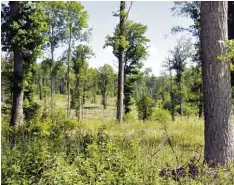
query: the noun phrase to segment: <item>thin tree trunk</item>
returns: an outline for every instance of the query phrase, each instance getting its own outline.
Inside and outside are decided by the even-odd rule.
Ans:
[[[173,81],[171,68],[169,65],[170,70],[169,68],[170,72],[170,89],[171,103],[171,112],[172,120],[175,121],[175,112],[174,97],[174,93],[172,88],[173,86]]]
[[[71,28],[72,30],[71,25],[71,24],[70,22],[69,29],[69,33],[70,31],[69,35],[69,39],[68,54],[68,65],[67,69],[68,73],[67,90],[68,97],[66,98],[68,98],[67,101],[67,116],[70,117],[70,62],[71,46],[71,30],[72,32]]]
[[[23,60],[21,51],[15,49],[13,52],[14,56],[14,64],[13,83],[13,95],[12,110],[11,117],[10,126],[14,127],[16,125],[22,125],[23,123],[23,99],[24,95],[23,86]],[[13,20],[17,17],[19,10],[19,2],[17,1],[11,1],[9,2],[10,8],[10,15]]]
[[[40,75],[39,78],[39,97],[41,101],[43,98],[43,93],[42,80],[41,73],[38,75]]]
[[[124,86],[124,49],[122,45],[120,45],[119,48],[119,63],[118,80],[118,88],[117,111],[117,119],[119,123],[122,123],[123,117],[123,110]],[[125,1],[121,1],[120,6],[120,38],[124,37],[124,27],[125,17],[122,12],[126,11],[125,10]]]
[[[51,103],[50,101],[51,105],[51,118],[53,122],[54,118],[54,112],[53,108],[54,110],[53,103],[53,72],[54,56],[54,44],[52,40],[50,40],[51,48],[51,62],[50,75],[50,79],[51,85],[50,83],[51,89],[50,88]],[[53,28],[54,30],[53,25],[51,28],[52,38],[54,38],[54,32]]]
[[[183,114],[182,104],[183,98],[182,100],[183,96],[182,98],[182,91],[181,80],[180,78],[179,87],[179,91],[180,95],[179,93],[180,103],[180,116],[184,115]]]
[[[230,68],[229,61],[219,61],[216,56],[225,55],[226,51],[224,41],[228,39],[227,28],[227,14],[228,6],[227,1],[220,1],[208,2],[203,1],[201,5],[201,36],[202,50],[203,64],[204,102],[205,131],[205,161],[212,165],[217,163],[223,165],[234,161],[234,147],[232,117],[231,88]]]
[[[107,89],[105,89],[104,92],[103,97],[103,101],[104,109],[107,109]]]

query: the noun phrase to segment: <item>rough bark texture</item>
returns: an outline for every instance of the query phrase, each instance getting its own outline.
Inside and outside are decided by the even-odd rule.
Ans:
[[[15,49],[13,52],[14,56],[14,64],[13,83],[13,97],[12,110],[11,117],[10,126],[21,125],[23,124],[23,99],[24,95],[23,86],[23,61],[22,54],[20,50]],[[15,20],[17,17],[19,11],[18,8],[19,2],[17,1],[11,1],[9,2],[10,8],[10,15],[13,20]]]
[[[200,93],[199,91],[200,95],[199,96],[199,117],[200,119],[203,115],[203,106],[204,108],[203,101],[203,88],[202,83],[199,88]]]
[[[123,117],[123,101],[124,95],[123,97],[124,91],[124,50],[123,46],[120,45],[119,50],[119,63],[118,80],[118,89],[117,106],[117,119],[119,123],[122,123]],[[120,38],[124,36],[124,22],[125,16],[122,14],[121,13],[122,12],[124,12],[125,8],[125,1],[121,1],[120,6],[120,34]]]
[[[205,160],[210,164],[219,164],[223,165],[233,161],[234,155],[233,131],[232,120],[231,88],[230,66],[228,61],[219,61],[216,56],[225,55],[226,53],[223,41],[227,40],[228,35],[227,32],[227,16],[228,4],[224,1],[207,2],[203,1],[201,5],[201,41],[202,45],[203,69],[204,97],[204,106],[205,128]]]

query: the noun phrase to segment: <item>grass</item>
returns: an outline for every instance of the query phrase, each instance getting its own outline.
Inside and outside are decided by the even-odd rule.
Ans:
[[[24,129],[13,132],[15,136],[15,147],[10,147],[10,137],[12,133],[7,126],[8,125],[6,115],[2,117],[2,184],[92,184],[140,184],[147,184],[151,185],[170,184],[231,184],[234,180],[234,169],[232,165],[229,169],[227,174],[221,167],[215,172],[209,173],[206,171],[207,167],[203,163],[204,131],[203,120],[196,117],[177,117],[175,122],[168,120],[164,123],[148,121],[144,122],[137,120],[128,120],[122,124],[116,124],[113,120],[109,119],[104,120],[103,117],[113,109],[114,105],[110,106],[107,111],[99,110],[95,111],[96,116],[92,116],[91,111],[87,110],[92,119],[85,117],[82,122],[77,122],[76,118],[68,119],[64,110],[66,103],[66,97],[62,96],[55,96],[56,102],[55,120],[51,123],[50,116],[42,119],[44,109],[42,108],[31,122],[27,123]],[[161,169],[177,169],[183,166],[187,166],[191,159],[195,159],[199,173],[194,179],[189,177],[188,175],[180,179],[180,181],[175,181],[171,178],[164,178],[160,176]],[[88,106],[91,106],[90,102],[86,102]],[[39,102],[43,106],[43,102]]]

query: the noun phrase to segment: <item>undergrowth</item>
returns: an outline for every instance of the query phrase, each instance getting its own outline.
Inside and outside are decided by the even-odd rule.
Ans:
[[[53,122],[50,120],[49,115],[40,110],[31,121],[27,122],[24,127],[12,129],[8,127],[8,118],[2,115],[2,184],[10,184],[14,185],[23,184],[52,184],[63,185],[84,184],[111,185],[116,184],[135,185],[179,184],[232,184],[234,180],[234,167],[218,168],[215,170],[210,170],[203,162],[203,122],[197,118],[177,118],[175,122],[165,120],[161,118],[162,112],[158,113],[159,117],[147,122],[133,121],[129,118],[127,122],[123,124],[94,122],[85,122],[79,123],[75,120],[68,119],[62,109],[55,112],[55,118]],[[192,159],[196,165],[197,175],[192,177],[190,176],[188,165]],[[185,172],[177,179],[167,170],[182,168]]]

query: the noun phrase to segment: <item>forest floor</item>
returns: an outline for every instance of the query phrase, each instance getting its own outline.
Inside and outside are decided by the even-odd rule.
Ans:
[[[75,119],[67,119],[65,110],[66,104],[66,97],[62,96],[56,96],[56,108],[54,121],[52,123],[49,117],[43,118],[43,113],[39,113],[37,117],[25,126],[24,130],[19,129],[12,132],[7,125],[8,121],[7,116],[2,116],[2,184],[72,184],[96,184],[102,185],[123,184],[136,185],[149,184],[149,185],[166,184],[233,184],[234,180],[234,167],[219,168],[215,171],[209,170],[207,166],[203,163],[203,149],[204,145],[203,120],[194,116],[188,117],[177,117],[173,123],[170,119],[164,123],[148,121],[144,122],[137,120],[128,120],[123,124],[116,124],[113,120],[93,119],[85,119],[80,123]],[[100,114],[103,110],[91,113],[94,110],[87,110],[92,117],[94,113],[98,119],[107,113]],[[114,99],[111,98],[107,112],[114,111]],[[14,133],[14,147],[12,147],[11,133]],[[101,106],[97,104],[89,104],[88,101],[86,106]],[[42,106],[44,102],[39,102]]]

